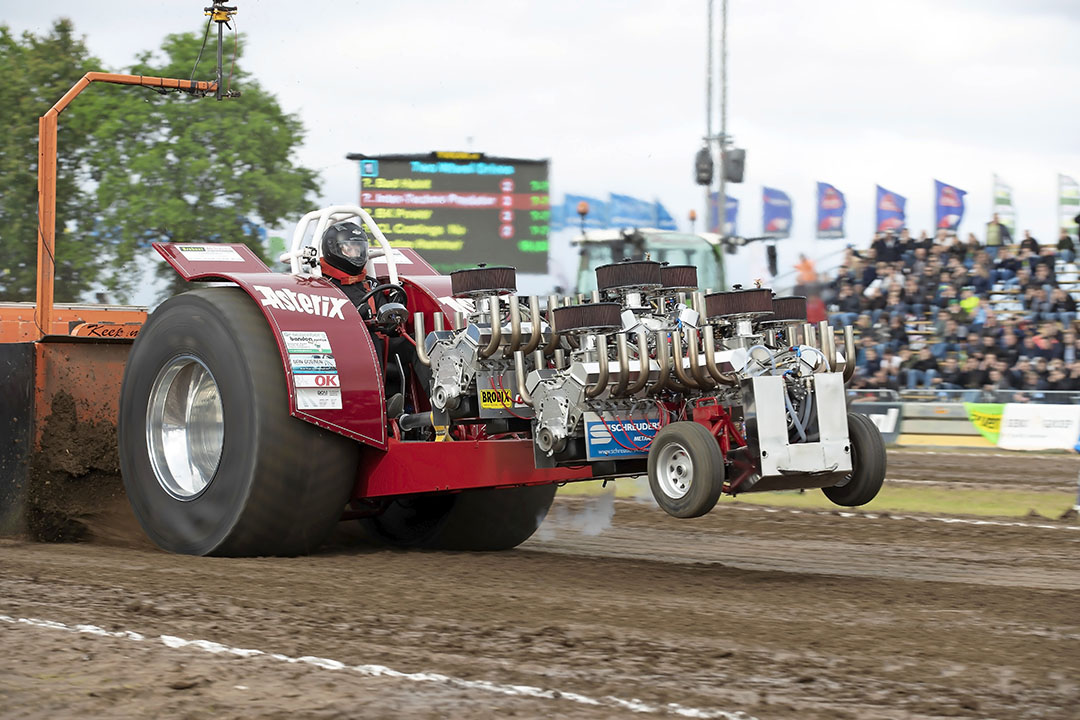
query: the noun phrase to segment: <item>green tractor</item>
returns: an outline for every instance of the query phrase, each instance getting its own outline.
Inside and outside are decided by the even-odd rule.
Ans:
[[[624,260],[650,260],[671,265],[690,265],[696,267],[699,287],[711,291],[726,290],[723,251],[720,235],[712,233],[693,234],[645,228],[630,230],[597,230],[585,232],[574,239],[573,244],[580,248],[580,262],[576,282],[576,293],[589,293],[596,289],[595,268]]]

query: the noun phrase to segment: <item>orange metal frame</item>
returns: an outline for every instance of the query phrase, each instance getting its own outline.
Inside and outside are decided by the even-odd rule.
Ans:
[[[54,307],[55,239],[58,117],[82,91],[95,82],[137,86],[207,95],[217,91],[217,82],[198,81],[135,75],[90,72],[83,76],[39,121],[38,182],[39,218],[37,264],[36,303],[32,317],[33,327],[27,328],[25,322],[28,308],[24,305],[0,307],[0,342],[38,340],[47,334],[70,334],[70,322],[142,323],[146,312],[114,309]]]

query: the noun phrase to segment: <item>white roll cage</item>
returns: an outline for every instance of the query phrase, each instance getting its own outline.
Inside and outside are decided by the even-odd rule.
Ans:
[[[356,205],[335,205],[307,213],[298,222],[294,232],[290,249],[279,256],[279,260],[290,264],[290,274],[322,277],[321,268],[318,260],[322,258],[322,236],[327,227],[332,223],[359,217],[381,247],[369,249],[366,269],[369,277],[375,278],[374,259],[381,258],[385,261],[390,284],[400,285],[396,265],[395,255],[389,243],[368,212]],[[308,229],[314,221],[315,227],[309,242],[305,242]],[[313,248],[315,253],[313,259],[310,252],[304,253],[307,247]],[[315,262],[307,262],[309,257]]]

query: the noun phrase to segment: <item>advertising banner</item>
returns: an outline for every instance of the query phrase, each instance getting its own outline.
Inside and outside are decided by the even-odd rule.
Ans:
[[[1058,174],[1058,202],[1059,230],[1064,230],[1073,235],[1077,235],[1078,227],[1075,218],[1080,212],[1080,185],[1071,177]]]
[[[965,403],[964,407],[969,419],[980,434],[992,443],[997,444],[1000,432],[1002,416],[1005,405],[1000,403]]]
[[[939,230],[944,229],[950,234],[956,234],[959,225],[963,217],[965,207],[964,198],[967,193],[963,190],[935,179],[934,183],[935,211],[935,227]]]
[[[565,222],[567,228],[577,230],[581,229],[581,219],[577,211],[579,203],[583,201],[588,203],[589,209],[584,225],[585,229],[600,229],[608,227],[608,217],[607,204],[603,201],[592,197],[566,194],[563,201]]]
[[[998,176],[993,175],[993,193],[992,212],[999,216],[999,221],[1009,229],[1011,235],[1015,238],[1016,230],[1015,209],[1013,203],[1013,195],[1011,186],[1002,181]]]
[[[1011,403],[1005,405],[1001,420],[1001,431],[997,443],[1000,448],[1015,450],[1075,449],[1080,438],[1080,405],[1039,404],[1029,403]]]
[[[830,184],[817,182],[817,214],[816,239],[833,239],[845,237],[844,226],[844,216],[846,209],[846,201],[843,193]]]
[[[849,407],[850,411],[864,414],[871,419],[881,434],[886,445],[895,444],[899,438],[901,427],[901,418],[902,404],[898,402],[882,402],[857,400],[851,403]]]
[[[906,198],[896,193],[889,191],[878,185],[876,189],[876,232],[882,232],[889,230],[898,231],[906,226],[906,217],[905,212]]]
[[[728,237],[737,235],[737,224],[738,200],[730,196],[726,196],[726,201],[725,224],[723,231],[719,230],[717,209],[718,201],[718,193],[712,193],[710,196],[710,202],[708,222],[708,232],[719,233]]]
[[[764,236],[781,239],[790,237],[790,232],[792,221],[792,202],[787,194],[774,188],[763,187],[763,216],[762,227]]]

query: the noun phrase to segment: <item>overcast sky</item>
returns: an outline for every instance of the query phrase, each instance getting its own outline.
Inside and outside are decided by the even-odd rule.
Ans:
[[[292,112],[299,113],[309,133],[298,160],[322,173],[322,201],[355,202],[358,191],[357,169],[344,154],[470,149],[498,155],[551,158],[553,201],[566,192],[599,195],[614,192],[661,200],[686,229],[689,208],[703,212],[702,191],[692,183],[692,162],[705,126],[705,0],[533,2],[500,0],[301,3],[294,0],[239,0],[239,28],[246,36],[244,66]],[[781,258],[788,265],[799,247],[819,256],[843,245],[843,241],[812,242],[815,181],[831,182],[847,195],[847,242],[865,245],[872,231],[875,182],[908,197],[909,228],[933,228],[932,180],[936,178],[969,191],[963,232],[979,232],[989,215],[993,173],[1014,186],[1019,228],[1030,228],[1040,240],[1056,240],[1056,177],[1059,172],[1080,178],[1080,3],[1076,0],[834,0],[817,3],[774,0],[729,0],[729,131],[747,152],[747,181],[729,191],[742,202],[738,230],[752,236],[761,229],[761,185],[784,189],[794,202],[793,236]],[[140,50],[157,47],[168,32],[202,31],[201,2],[143,0],[126,10],[84,0],[2,1],[0,20],[16,30],[44,32],[55,17],[69,16],[108,69],[125,69]],[[755,253],[744,253],[743,267],[757,262]]]

